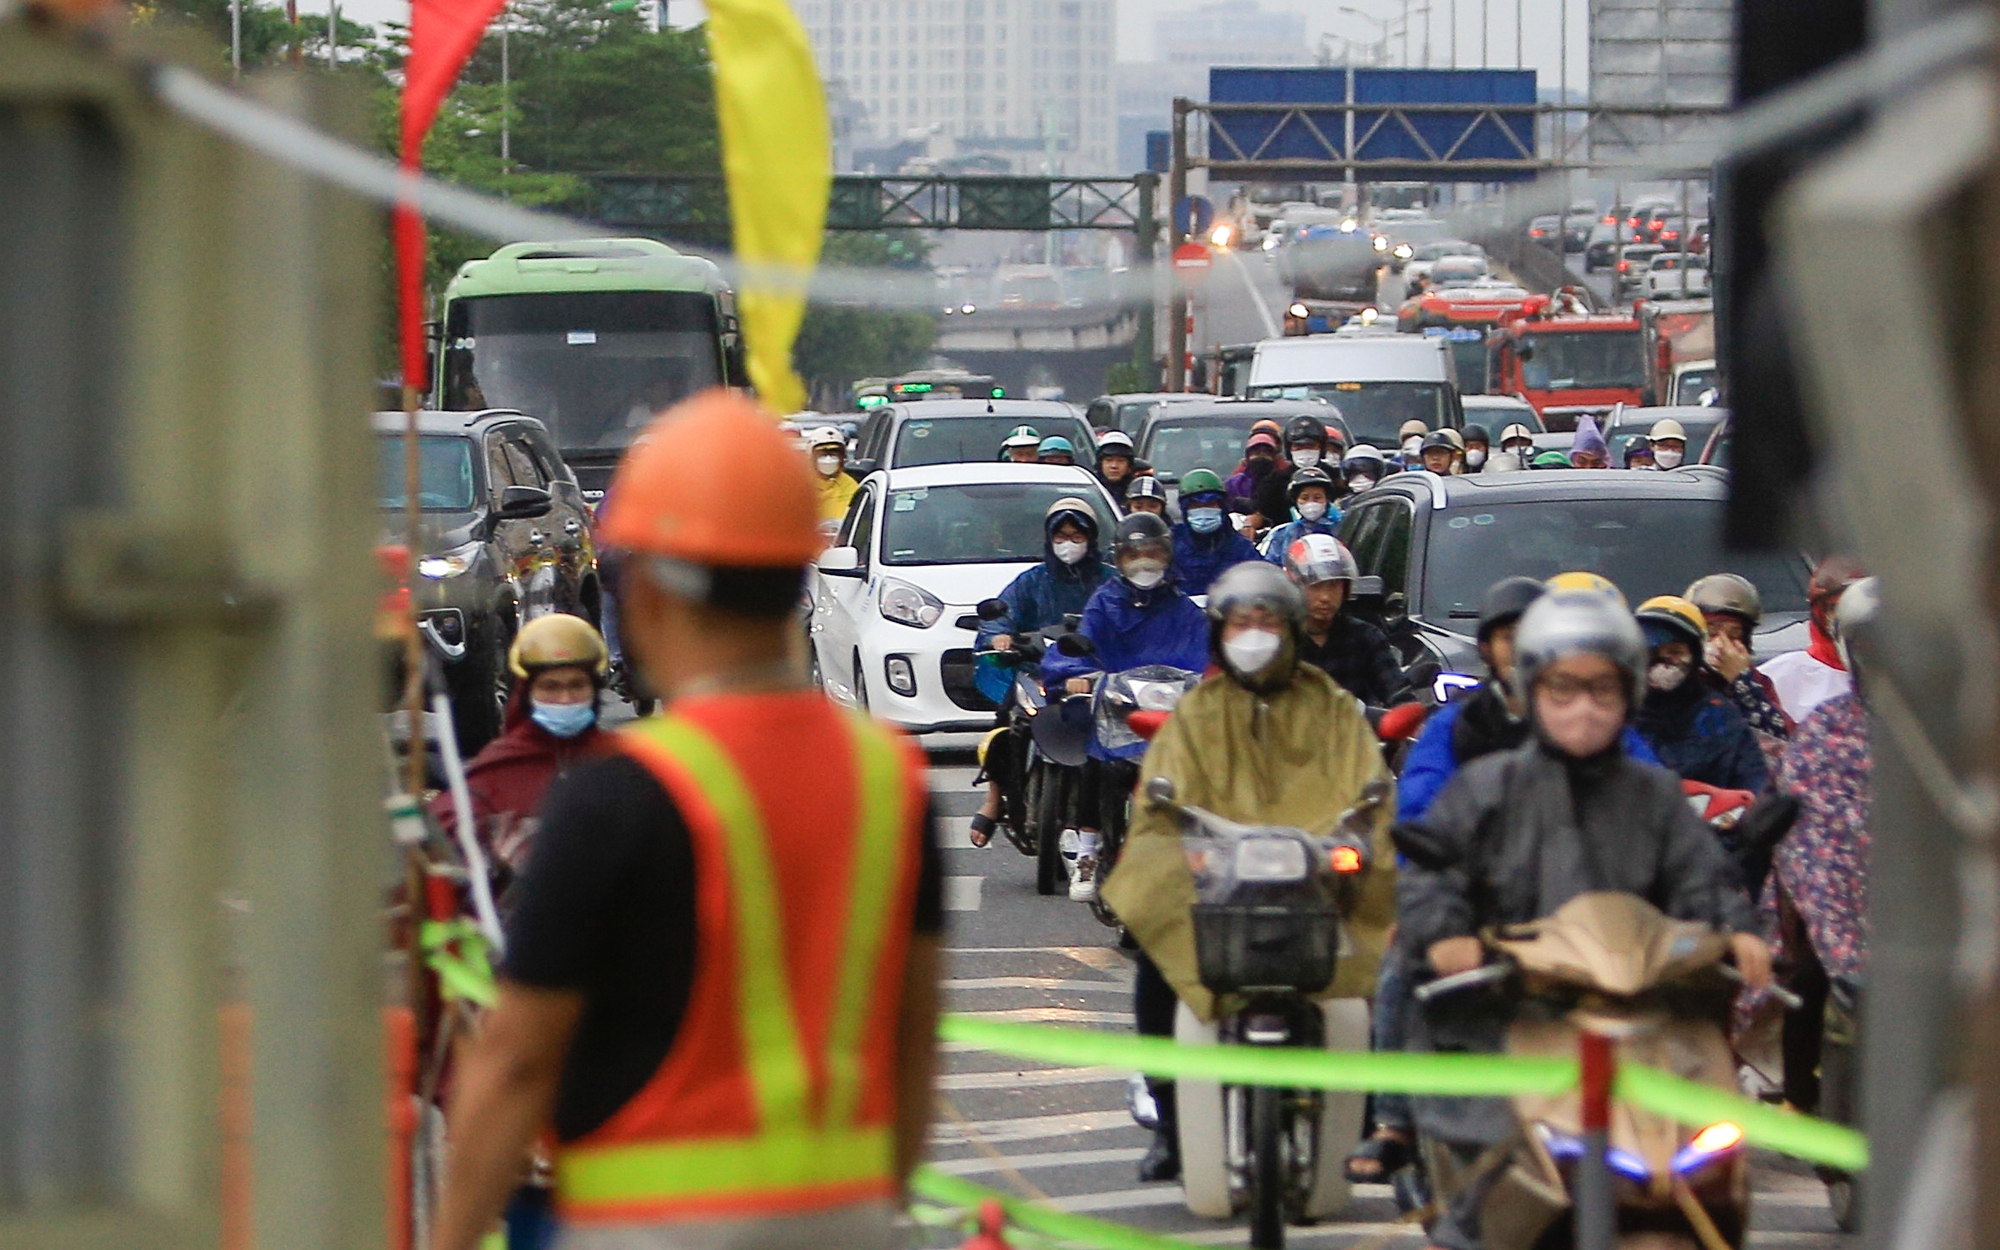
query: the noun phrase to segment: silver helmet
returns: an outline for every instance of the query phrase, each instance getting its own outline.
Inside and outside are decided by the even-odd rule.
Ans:
[[[1648,652],[1644,637],[1633,614],[1619,598],[1589,590],[1553,590],[1536,599],[1522,615],[1514,639],[1517,682],[1524,693],[1532,691],[1541,673],[1559,660],[1577,654],[1597,654],[1613,661],[1627,678],[1628,714],[1637,709],[1643,696]]]
[[[1303,628],[1306,618],[1305,598],[1296,584],[1274,565],[1262,560],[1248,560],[1228,568],[1212,584],[1208,593],[1206,610],[1211,622],[1218,626],[1227,620],[1230,613],[1239,608],[1258,606],[1268,607],[1282,618],[1294,633]]]
[[[1350,550],[1336,538],[1325,534],[1310,534],[1293,541],[1284,553],[1286,571],[1297,584],[1304,586],[1343,580],[1351,584],[1359,578],[1358,566]]]
[[[1688,587],[1684,597],[1695,604],[1707,617],[1719,613],[1740,617],[1753,629],[1761,618],[1761,601],[1756,587],[1746,579],[1734,573],[1717,573],[1700,578]]]

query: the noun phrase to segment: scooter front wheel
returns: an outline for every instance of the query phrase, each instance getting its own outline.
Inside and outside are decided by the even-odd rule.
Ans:
[[[1252,1154],[1251,1232],[1250,1245],[1257,1250],[1281,1250],[1284,1244],[1286,1169],[1281,1150],[1283,1131],[1282,1090],[1268,1086],[1258,1086],[1251,1090],[1250,1127]]]
[[[1032,822],[1033,840],[1036,847],[1036,893],[1045,896],[1053,895],[1066,886],[1066,875],[1061,855],[1062,805],[1063,777],[1045,764],[1031,766],[1024,788],[1023,808]]]

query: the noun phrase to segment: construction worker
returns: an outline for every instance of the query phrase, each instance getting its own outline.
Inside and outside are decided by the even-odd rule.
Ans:
[[[602,537],[626,552],[625,640],[665,711],[614,737],[613,755],[556,783],[512,919],[498,999],[455,1069],[449,1168],[431,1243],[438,1250],[476,1250],[515,1183],[530,1140],[553,1126],[557,1203],[566,1247],[888,1246],[899,1242],[891,1213],[924,1140],[934,1061],[941,897],[920,755],[888,729],[836,707],[808,685],[796,652],[798,587],[820,545],[812,471],[772,420],[739,394],[709,390],[668,411],[620,468]]]
[[[838,521],[845,517],[852,499],[858,488],[858,482],[845,471],[846,439],[836,427],[828,426],[814,430],[809,437],[818,491],[819,517],[824,521]]]

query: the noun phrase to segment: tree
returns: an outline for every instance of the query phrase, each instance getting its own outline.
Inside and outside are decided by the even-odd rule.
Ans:
[[[849,305],[811,304],[793,352],[795,366],[807,382],[815,404],[822,409],[845,408],[847,387],[858,378],[898,374],[919,366],[928,358],[937,333],[937,321],[930,313],[917,310],[868,308]],[[823,251],[823,264],[928,272],[930,244],[912,231],[865,233],[829,232]]]

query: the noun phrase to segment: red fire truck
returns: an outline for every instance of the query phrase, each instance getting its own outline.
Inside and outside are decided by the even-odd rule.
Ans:
[[[1459,390],[1463,394],[1486,394],[1494,381],[1488,340],[1507,315],[1521,316],[1547,305],[1549,298],[1506,283],[1492,282],[1425,292],[1405,302],[1398,312],[1398,330],[1448,339],[1454,359]]]
[[[1605,413],[1618,404],[1641,405],[1647,370],[1638,317],[1630,313],[1591,313],[1571,294],[1560,292],[1541,308],[1506,314],[1492,338],[1494,392],[1519,396],[1535,407],[1550,431],[1572,430],[1579,415]]]

